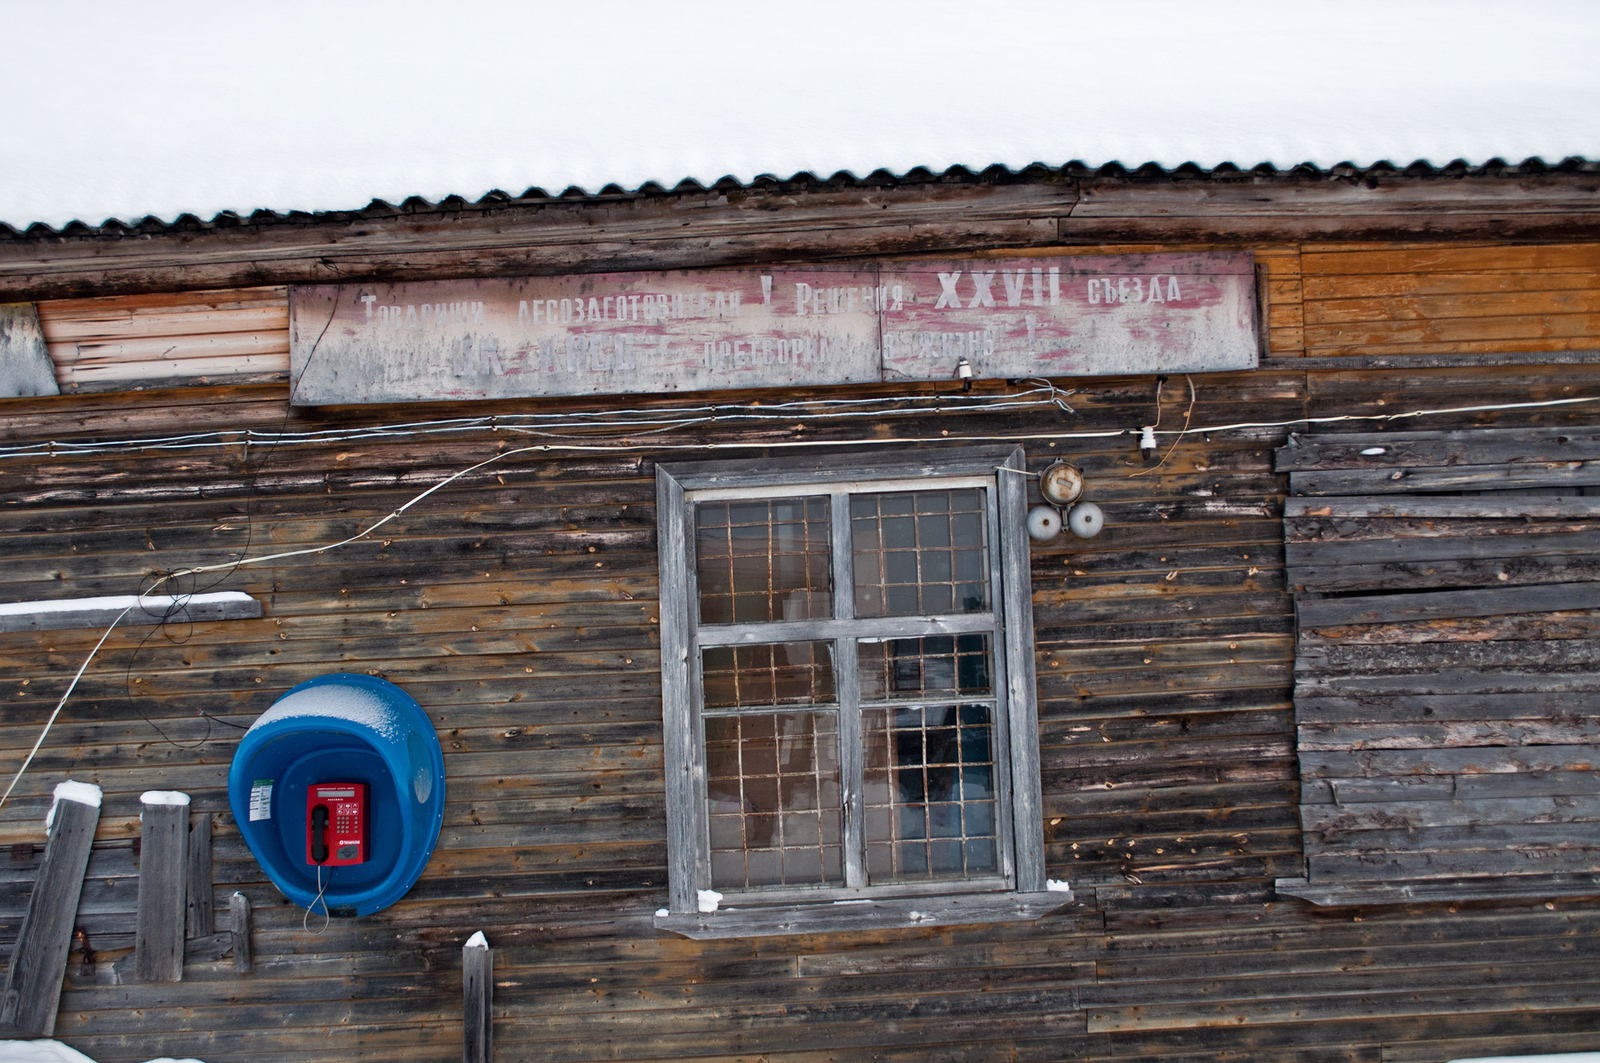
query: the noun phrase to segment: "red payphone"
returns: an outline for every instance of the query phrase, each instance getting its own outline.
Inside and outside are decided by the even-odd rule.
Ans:
[[[367,785],[362,783],[321,783],[308,786],[306,813],[306,863],[328,866],[359,864],[368,860],[367,819]]]

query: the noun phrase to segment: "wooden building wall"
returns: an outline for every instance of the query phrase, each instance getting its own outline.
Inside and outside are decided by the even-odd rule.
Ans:
[[[350,547],[199,580],[260,597],[261,619],[116,631],[0,819],[0,942],[9,947],[37,865],[49,788],[66,775],[103,785],[107,796],[80,914],[95,960],[73,953],[56,1035],[106,1063],[164,1054],[209,1060],[450,1060],[461,1050],[460,944],[481,928],[496,951],[495,1037],[499,1060],[1252,1060],[1441,1061],[1459,1056],[1590,1049],[1600,1021],[1600,897],[1531,897],[1476,903],[1323,908],[1275,894],[1274,879],[1304,875],[1292,691],[1295,648],[1281,515],[1287,480],[1272,463],[1294,420],[1600,396],[1600,370],[1577,354],[1497,366],[1496,352],[1593,351],[1598,245],[1260,244],[1270,354],[1261,371],[1192,380],[1114,379],[1064,381],[1074,413],[926,414],[806,427],[803,437],[843,443],[893,433],[948,446],[968,436],[1021,437],[1036,470],[1059,454],[1081,464],[1109,522],[1101,538],[1036,546],[1032,557],[1048,873],[1071,881],[1080,902],[1060,916],[1025,924],[696,942],[653,929],[665,889],[653,466],[666,450],[519,455],[457,482]],[[132,592],[149,573],[345,539],[446,474],[527,440],[487,431],[354,442],[0,456],[4,600]],[[386,912],[308,932],[254,864],[227,810],[224,776],[241,728],[294,683],[330,671],[371,672],[400,684],[430,712],[444,747],[449,799],[439,849],[416,889]],[[137,984],[129,955],[139,792],[184,789],[213,821],[218,931],[236,889],[256,906],[255,973],[237,976],[216,941],[195,940],[181,984]],[[183,386],[5,401],[0,445],[151,437],[248,426],[265,433],[509,412],[513,406],[291,411],[283,384]],[[7,711],[0,725],[0,764],[18,763],[100,631],[0,634]],[[1591,405],[1435,414],[1397,427],[1596,425]],[[1158,464],[1141,460],[1131,435],[1087,442],[1050,436],[1151,424],[1251,425],[1188,437]],[[797,438],[792,423],[687,428],[666,440],[735,446],[734,455]],[[39,304],[59,372],[84,303]],[[231,297],[261,310],[245,333],[272,343],[271,290]]]

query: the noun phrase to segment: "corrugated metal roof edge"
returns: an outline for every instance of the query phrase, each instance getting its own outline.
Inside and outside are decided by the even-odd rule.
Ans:
[[[555,202],[624,200],[651,196],[720,191],[795,191],[948,183],[993,184],[1048,180],[1107,178],[1156,181],[1363,181],[1380,175],[1424,179],[1496,178],[1600,172],[1600,162],[1572,155],[1553,164],[1536,157],[1511,164],[1498,157],[1476,165],[1458,159],[1439,167],[1420,159],[1402,167],[1385,161],[1362,167],[1346,162],[1325,169],[1305,162],[1283,171],[1267,162],[1246,169],[1227,163],[1207,170],[1191,162],[1169,169],[1152,162],[1133,168],[1115,162],[1093,167],[1076,161],[1057,168],[1038,163],[1016,170],[997,164],[978,171],[958,165],[937,173],[918,166],[898,176],[881,168],[861,177],[843,170],[825,178],[803,171],[785,179],[766,174],[744,183],[728,175],[709,185],[687,177],[671,188],[650,181],[630,191],[612,183],[593,193],[574,186],[554,195],[534,186],[516,196],[496,189],[471,202],[458,195],[431,202],[415,195],[396,205],[378,199],[356,210],[280,213],[262,208],[246,216],[226,210],[205,221],[192,214],[181,214],[169,222],[150,216],[129,224],[113,218],[95,226],[77,220],[57,229],[39,221],[21,230],[0,221],[0,240],[32,240],[68,237],[122,237],[249,227],[299,226],[447,211],[484,210]]]

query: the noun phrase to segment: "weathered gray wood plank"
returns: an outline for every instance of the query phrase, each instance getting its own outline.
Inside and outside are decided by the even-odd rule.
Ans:
[[[1391,723],[1301,723],[1298,728],[1299,750],[1427,749],[1479,746],[1587,745],[1600,744],[1600,717],[1557,720],[1435,721]]]
[[[1404,802],[1565,797],[1600,794],[1600,771],[1539,771],[1510,773],[1479,773],[1362,778],[1307,778],[1302,785],[1302,808],[1314,804],[1335,804],[1350,805],[1368,802]]]
[[[189,796],[167,792],[147,792],[141,799],[141,849],[135,963],[136,977],[142,981],[178,981],[182,978],[186,913],[185,890],[188,870]]]
[[[944,897],[905,898],[774,908],[730,908],[707,914],[656,916],[655,926],[694,939],[767,936],[882,929],[892,927],[930,927],[1040,919],[1074,903],[1072,892],[1043,891],[1027,893],[955,894]]]
[[[1358,883],[1320,882],[1314,884],[1305,879],[1277,879],[1276,888],[1281,895],[1297,897],[1325,906],[1488,900],[1519,897],[1589,896],[1600,890],[1600,875],[1527,873],[1511,875],[1497,874],[1482,878],[1452,878],[1395,883]]]
[[[1600,553],[1543,556],[1419,561],[1298,567],[1288,572],[1289,583],[1297,592],[1340,593],[1389,590],[1414,592],[1429,589],[1534,585],[1600,580]]]
[[[1600,819],[1600,795],[1497,799],[1493,798],[1383,802],[1367,802],[1351,805],[1301,805],[1302,827],[1307,831],[1353,832],[1450,826],[1593,822]],[[1361,845],[1360,839],[1351,837],[1351,845]]]
[[[1385,776],[1528,772],[1591,772],[1600,767],[1600,748],[1583,746],[1482,747],[1424,750],[1306,751],[1300,757],[1303,776],[1318,778],[1372,778]]]
[[[1548,691],[1553,695],[1600,690],[1600,676],[1589,672],[1484,671],[1474,668],[1443,668],[1428,674],[1405,672],[1394,674],[1304,674],[1296,677],[1295,698],[1332,696],[1419,695],[1525,693]]]
[[[1497,493],[1484,495],[1292,496],[1284,499],[1283,514],[1286,522],[1310,519],[1451,519],[1539,518],[1558,519],[1589,519],[1600,516],[1600,498],[1576,495]]]
[[[1564,427],[1543,428],[1480,428],[1434,432],[1417,432],[1293,435],[1288,444],[1276,451],[1275,469],[1279,472],[1376,469],[1383,468],[1467,466],[1493,464],[1564,462],[1600,458],[1600,432],[1592,428]]]
[[[1535,854],[1535,858],[1548,851],[1566,854],[1588,853],[1584,868],[1600,871],[1600,840],[1591,822],[1557,822],[1455,823],[1432,826],[1402,826],[1389,829],[1331,830],[1326,838],[1319,832],[1307,831],[1303,837],[1304,851],[1308,857],[1323,855],[1408,853],[1463,854],[1488,853]]]
[[[1301,785],[1301,806],[1331,804],[1344,805],[1369,802],[1429,801],[1450,801],[1455,795],[1455,776],[1446,774],[1364,778],[1336,777],[1329,778],[1305,777]]]
[[[1600,484],[1600,462],[1575,461],[1540,464],[1491,464],[1445,468],[1417,468],[1291,472],[1290,489],[1293,495],[1361,495],[1469,491],[1510,491],[1547,488],[1566,489]]]
[[[201,812],[194,819],[187,845],[186,918],[186,936],[190,938],[208,937],[214,933],[212,862],[212,823],[210,814]]]
[[[1011,759],[1010,781],[1016,889],[1026,895],[1046,890],[1042,809],[1039,784],[1041,761],[1036,693],[1034,628],[1026,519],[1026,456],[1019,446],[1003,460],[998,487],[1002,608],[1005,639],[1006,706]]]
[[[56,807],[43,862],[40,866],[8,967],[3,995],[0,999],[0,1035],[26,1037],[49,1037],[53,1034],[82,882],[88,865],[90,848],[100,815],[99,792],[94,793],[94,803],[63,794]]]
[[[1541,611],[1568,611],[1600,608],[1600,582],[1573,583],[1446,590],[1421,593],[1323,599],[1301,599],[1295,605],[1302,628],[1505,615]]]
[[[485,944],[478,944],[483,940],[481,936],[476,936],[462,948],[464,1009],[463,1026],[463,1063],[490,1063],[493,1059],[493,951]]]
[[[1456,694],[1376,695],[1343,697],[1337,696],[1304,696],[1295,700],[1296,719],[1301,725],[1332,724],[1574,719],[1600,717],[1600,691],[1584,692]]]
[[[231,895],[229,904],[230,916],[229,930],[233,953],[234,971],[241,974],[250,973],[254,966],[254,957],[251,936],[252,930],[251,903],[248,897],[240,892],[236,891]]]
[[[1600,850],[1549,845],[1525,848],[1469,849],[1459,846],[1437,849],[1404,849],[1376,852],[1333,851],[1308,855],[1306,861],[1308,876],[1313,883],[1334,882],[1401,882],[1412,880],[1496,875],[1513,876],[1532,874],[1590,875],[1600,871]]]
[[[1406,535],[1403,527],[1388,537],[1292,542],[1285,543],[1285,560],[1291,582],[1299,582],[1297,571],[1309,567],[1328,568],[1344,564],[1370,565],[1448,560],[1517,558],[1600,553],[1600,527],[1575,531],[1547,529],[1520,524],[1482,522],[1473,527],[1460,529],[1454,534]]]
[[[1389,644],[1331,644],[1299,647],[1295,673],[1320,679],[1413,672],[1425,675],[1438,671],[1474,669],[1484,675],[1485,683],[1492,683],[1496,673],[1515,672],[1564,674],[1600,666],[1600,640],[1580,639],[1554,639],[1542,641],[1437,642]]]

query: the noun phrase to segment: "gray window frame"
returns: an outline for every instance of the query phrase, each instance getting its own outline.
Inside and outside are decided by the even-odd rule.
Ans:
[[[668,833],[669,909],[657,916],[657,925],[696,937],[797,932],[802,926],[881,925],[897,922],[920,925],[1037,917],[1071,899],[1070,893],[1047,891],[1044,863],[1029,545],[1026,530],[1025,456],[1021,447],[993,446],[670,464],[657,466],[665,784]],[[970,630],[993,634],[995,674],[997,795],[1001,818],[1001,876],[984,880],[728,892],[724,909],[714,914],[698,912],[698,891],[709,888],[706,769],[698,666],[703,646],[860,637],[962,633]],[[989,501],[991,611],[968,624],[949,616],[856,619],[844,600],[850,589],[849,507],[832,506],[835,607],[832,619],[700,626],[695,581],[694,504],[700,500],[925,489],[982,486]],[[861,744],[840,733],[846,808],[845,858],[849,882],[861,882],[861,796],[850,783],[860,777]],[[854,697],[855,663],[835,653],[841,704]]]

